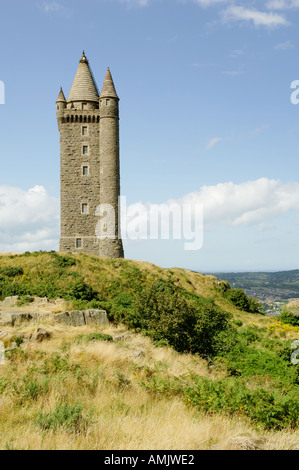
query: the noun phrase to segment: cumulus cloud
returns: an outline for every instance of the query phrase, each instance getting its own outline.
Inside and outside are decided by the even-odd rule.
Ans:
[[[265,178],[238,184],[232,182],[222,183],[213,186],[203,186],[199,192],[194,192],[186,195],[180,200],[180,204],[188,203],[195,204],[202,204],[204,211],[204,225],[215,226],[220,224],[230,226],[245,226],[263,223],[270,221],[292,210],[299,210],[299,183],[294,182],[292,183],[283,184],[278,180],[272,180]]]
[[[220,225],[233,227],[242,226],[255,226],[259,229],[266,226],[269,227],[276,218],[293,210],[299,210],[299,183],[295,182],[283,184],[278,180],[263,178],[259,179],[238,184],[232,182],[220,183],[216,185],[204,186],[197,192],[188,193],[180,199],[172,199],[163,204],[163,209],[161,213],[163,224],[163,213],[167,223],[169,216],[166,209],[167,206],[178,211],[180,207],[183,215],[183,208],[187,206],[203,208],[203,216],[204,228],[214,228]],[[138,203],[130,205],[126,208],[129,218],[127,218],[131,226],[135,225],[139,227],[139,232],[144,234],[148,233],[148,227],[144,226],[149,222],[151,213],[153,209],[150,204],[145,205]]]
[[[128,205],[122,208],[122,222],[125,233],[130,234],[129,239],[134,240],[149,239],[149,233],[154,235],[153,239],[180,239],[181,232],[189,241],[198,231],[195,227],[201,227],[201,214],[203,210],[203,229],[215,229],[220,226],[233,227],[247,227],[252,226],[259,230],[264,230],[273,227],[279,217],[294,211],[299,211],[299,182],[292,182],[283,184],[278,180],[261,178],[256,180],[239,183],[228,182],[201,187],[199,191],[189,193],[179,199],[170,199],[162,204],[138,203]],[[25,251],[57,249],[59,236],[59,200],[49,195],[43,186],[36,186],[26,191],[22,189],[8,186],[0,186],[0,251],[4,252]],[[150,226],[151,221],[155,221],[156,226]],[[159,233],[167,236],[155,236]],[[156,225],[158,218],[160,226]]]
[[[37,249],[52,249],[57,247],[59,236],[59,199],[49,196],[44,186],[36,186],[26,191],[19,188],[8,186],[0,186],[0,251],[31,251]]]

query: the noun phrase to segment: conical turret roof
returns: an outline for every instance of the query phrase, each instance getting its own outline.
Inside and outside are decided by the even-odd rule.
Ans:
[[[91,70],[87,59],[83,50],[83,54],[79,64],[68,98],[67,102],[76,101],[89,101],[98,102],[99,98],[98,90]]]
[[[63,92],[62,87],[61,86],[60,90],[56,103],[59,102],[66,102],[65,96]]]
[[[119,99],[117,94],[115,88],[111,73],[109,68],[108,67],[105,78],[100,98],[115,98]]]

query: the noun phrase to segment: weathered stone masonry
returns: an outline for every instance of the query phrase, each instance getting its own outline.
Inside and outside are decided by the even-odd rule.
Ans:
[[[119,101],[109,68],[107,71],[102,91],[100,96],[87,59],[84,51],[67,101],[61,88],[56,104],[56,110],[60,139],[61,210],[61,228],[60,251],[65,252],[83,252],[116,258],[124,256],[122,241],[119,237],[118,228],[118,221],[119,213],[118,200],[120,192],[119,157]],[[114,208],[115,214],[115,224],[113,225],[111,238],[111,226],[109,226],[109,237],[101,236],[99,240],[96,235],[96,227],[99,222],[100,218],[96,213],[100,204],[108,204]]]

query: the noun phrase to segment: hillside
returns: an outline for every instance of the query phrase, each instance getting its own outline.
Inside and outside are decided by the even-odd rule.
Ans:
[[[293,449],[299,447],[299,369],[290,362],[292,340],[299,338],[299,327],[283,324],[274,318],[242,311],[233,302],[229,285],[212,276],[179,269],[163,269],[148,263],[100,258],[88,255],[39,252],[0,256],[0,300],[13,295],[20,296],[16,307],[21,311],[46,311],[53,316],[37,323],[24,323],[16,327],[0,325],[0,336],[7,349],[14,348],[6,353],[4,365],[0,365],[0,448],[17,449],[254,449]],[[55,315],[67,309],[106,308],[111,324],[105,327],[92,326],[68,327],[54,323]],[[51,335],[42,342],[34,341],[34,332],[38,326]],[[6,309],[5,302],[0,305],[0,311]]]

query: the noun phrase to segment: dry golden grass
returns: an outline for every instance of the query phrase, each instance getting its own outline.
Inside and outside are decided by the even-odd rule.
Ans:
[[[97,341],[88,343],[75,341],[79,335],[100,331],[94,328],[86,327],[65,329],[61,326],[43,324],[45,328],[51,332],[51,339],[41,343],[29,342],[22,347],[28,357],[7,361],[0,369],[0,378],[9,375],[11,381],[15,381],[16,387],[20,386],[30,367],[38,366],[41,360],[52,357],[56,353],[68,357],[71,364],[88,371],[96,377],[93,385],[85,381],[78,382],[76,375],[63,371],[58,375],[52,374],[48,393],[37,397],[37,399],[20,402],[20,397],[16,391],[0,395],[0,449],[72,449],[85,450],[89,449],[114,450],[181,450],[258,448],[263,449],[291,449],[299,445],[299,433],[258,431],[245,419],[228,417],[217,414],[200,414],[194,409],[189,408],[176,396],[158,398],[140,385],[141,381],[154,370],[158,370],[170,377],[180,377],[185,373],[187,381],[189,371],[204,376],[217,377],[217,373],[210,371],[205,361],[197,357],[179,354],[169,348],[156,348],[148,338],[137,335],[118,342]],[[55,432],[42,430],[35,423],[38,412],[53,411],[57,403],[62,400],[70,403],[81,402],[86,413],[93,408],[94,412],[87,428],[81,432],[68,432],[62,429]],[[114,336],[126,332],[125,327],[110,327],[100,332]],[[14,334],[22,331],[27,337],[37,325],[6,330]],[[134,352],[142,350],[144,354],[136,357]]]

